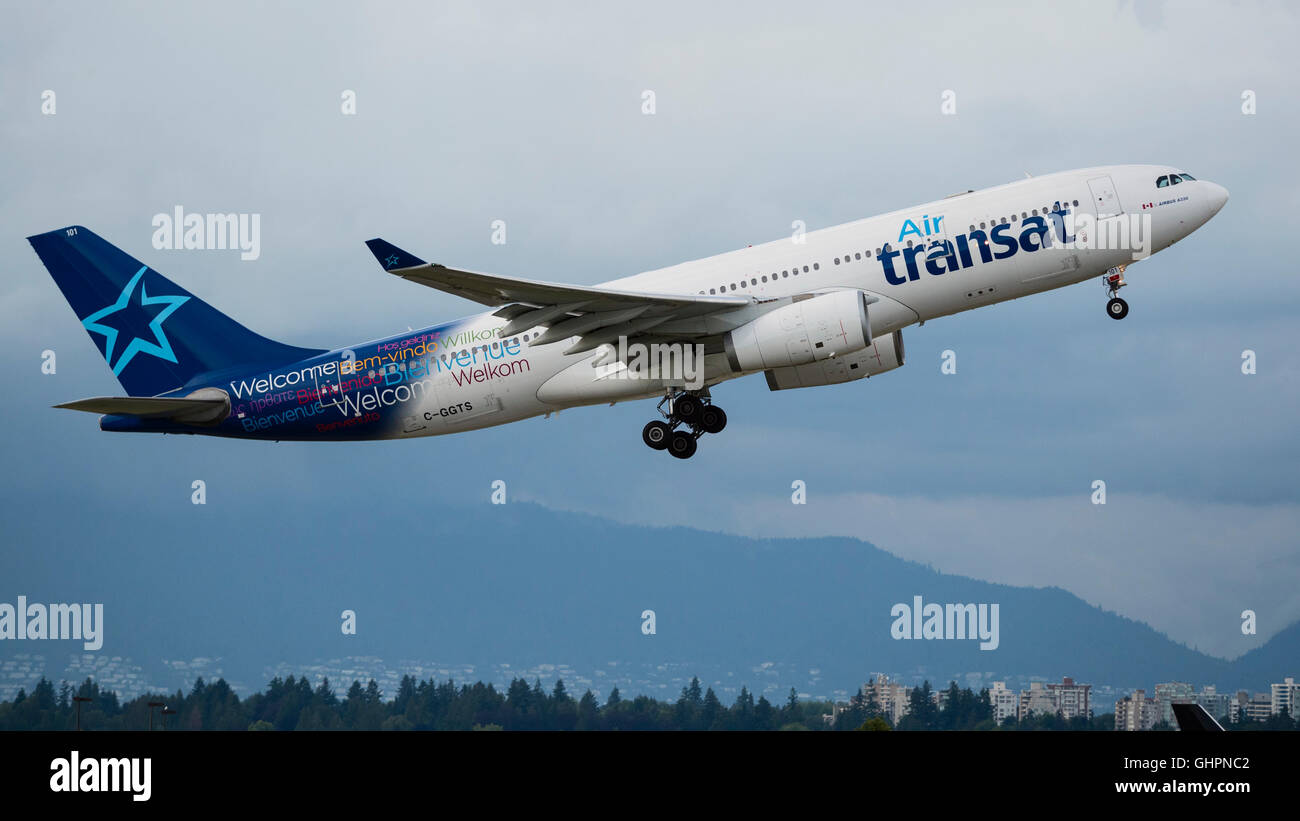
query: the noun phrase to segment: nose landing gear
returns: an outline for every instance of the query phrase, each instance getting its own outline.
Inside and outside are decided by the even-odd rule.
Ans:
[[[666,395],[657,408],[667,421],[653,420],[643,427],[642,437],[645,444],[655,450],[666,450],[673,456],[680,459],[687,459],[694,455],[697,449],[697,440],[704,434],[717,434],[726,427],[727,418],[723,409],[711,403],[711,399],[707,391],[699,392],[684,391]],[[664,410],[665,403],[669,405],[669,411]]]
[[[1112,318],[1118,320],[1124,319],[1128,315],[1129,309],[1128,303],[1117,295],[1120,288],[1125,287],[1127,284],[1123,278],[1124,266],[1119,266],[1108,270],[1103,276],[1103,283],[1111,297],[1107,304],[1107,314]]]

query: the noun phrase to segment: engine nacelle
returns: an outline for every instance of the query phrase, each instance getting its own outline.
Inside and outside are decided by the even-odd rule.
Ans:
[[[844,290],[796,299],[793,303],[775,309],[724,335],[724,348],[732,370],[743,372],[800,366],[863,350],[872,340],[867,307],[868,297],[859,290]]]
[[[872,344],[862,350],[813,363],[797,366],[772,369],[765,371],[769,389],[774,391],[787,389],[844,383],[885,372],[900,367],[904,364],[904,350],[901,331],[897,331],[872,340]]]

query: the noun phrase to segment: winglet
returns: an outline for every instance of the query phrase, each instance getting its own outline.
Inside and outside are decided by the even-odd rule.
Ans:
[[[380,238],[374,238],[365,242],[368,247],[385,270],[395,270],[424,265],[426,262]]]

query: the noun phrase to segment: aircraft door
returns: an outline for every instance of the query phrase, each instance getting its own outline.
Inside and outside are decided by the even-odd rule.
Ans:
[[[1118,197],[1111,177],[1107,175],[1088,180],[1088,185],[1092,195],[1092,203],[1098,220],[1116,216],[1123,214],[1123,209]]]

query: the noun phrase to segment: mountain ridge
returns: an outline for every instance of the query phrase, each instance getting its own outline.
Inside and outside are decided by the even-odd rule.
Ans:
[[[107,627],[103,655],[139,658],[151,674],[167,674],[159,660],[220,656],[233,677],[257,683],[266,669],[299,660],[348,657],[454,659],[477,665],[566,663],[596,669],[611,663],[679,666],[706,661],[739,674],[769,660],[800,671],[827,689],[854,689],[873,671],[888,671],[905,682],[1040,678],[1135,689],[1175,680],[1230,689],[1266,689],[1300,653],[1300,623],[1232,662],[1192,649],[1142,623],[1088,603],[1060,587],[1020,587],[957,576],[896,556],[864,540],[841,537],[751,538],[682,526],[648,527],[521,502],[471,508],[409,502],[405,495],[394,504],[320,517],[306,503],[257,498],[229,517],[215,507],[172,505],[141,508],[126,522],[111,505],[87,499],[80,516],[11,523],[12,550],[0,559],[3,578],[25,580],[28,601],[104,601]],[[999,647],[980,651],[978,640],[892,640],[892,605],[911,602],[915,594],[928,603],[998,603]],[[357,635],[341,634],[342,611],[356,612]],[[643,611],[655,613],[655,634],[642,633]],[[33,651],[7,641],[9,652]]]

